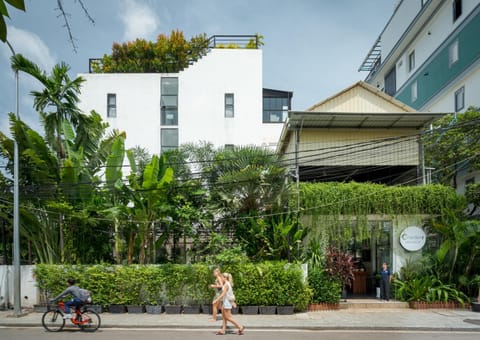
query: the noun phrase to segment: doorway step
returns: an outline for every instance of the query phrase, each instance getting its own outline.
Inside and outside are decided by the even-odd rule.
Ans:
[[[408,304],[405,302],[390,300],[388,302],[376,299],[347,299],[347,302],[341,301],[340,304],[340,309],[404,309],[408,308]]]

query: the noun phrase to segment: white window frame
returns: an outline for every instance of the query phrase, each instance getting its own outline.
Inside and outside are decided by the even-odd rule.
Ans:
[[[458,39],[457,39],[450,45],[449,50],[449,67],[453,66],[459,59],[459,46]]]
[[[116,118],[117,116],[117,105],[116,94],[114,93],[107,93],[107,118]],[[110,103],[110,99],[112,98],[114,99],[114,103],[112,104]]]
[[[235,104],[234,93],[225,93],[224,98],[224,117],[227,118],[233,118],[235,117],[234,102]],[[231,96],[231,104],[227,103],[227,98],[230,98]]]
[[[418,84],[416,79],[412,84],[411,89],[411,101],[414,102],[417,100],[418,96]]]
[[[465,105],[465,87],[463,86],[456,91],[455,90],[454,99],[455,112],[458,112],[464,109]]]
[[[415,50],[412,50],[408,55],[408,72],[411,72],[415,67]]]

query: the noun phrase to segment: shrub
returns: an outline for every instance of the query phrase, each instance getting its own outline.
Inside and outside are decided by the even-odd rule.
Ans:
[[[313,292],[312,301],[314,303],[320,303],[324,302],[329,303],[339,303],[341,296],[342,286],[341,282],[331,277],[324,270],[320,269],[314,269],[309,271],[308,278],[308,283]]]

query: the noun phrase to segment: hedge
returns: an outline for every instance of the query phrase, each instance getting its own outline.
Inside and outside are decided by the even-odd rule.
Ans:
[[[66,278],[74,278],[78,285],[91,291],[95,303],[105,306],[112,304],[138,305],[179,304],[185,305],[201,303],[210,303],[214,295],[214,290],[209,287],[214,280],[212,273],[213,268],[203,264],[185,265],[175,264],[118,266],[105,264],[93,265],[56,265],[38,264],[35,269],[37,284],[43,295],[48,299],[60,293],[66,286]],[[311,298],[311,292],[304,280],[300,265],[281,262],[265,262],[256,264],[248,263],[222,268],[225,271],[232,273],[234,280],[234,289],[238,305],[294,305],[297,310],[305,310]]]

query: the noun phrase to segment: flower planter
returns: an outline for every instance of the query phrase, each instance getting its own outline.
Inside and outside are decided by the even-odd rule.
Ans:
[[[145,312],[145,307],[142,305],[126,305],[128,313],[133,314],[141,314]]]
[[[207,314],[212,314],[212,304],[202,304],[201,307],[202,313]]]
[[[480,312],[480,302],[472,302],[471,304],[471,308],[473,312]]]
[[[165,305],[164,307],[165,313],[170,314],[180,314],[182,309],[180,305]]]
[[[254,315],[258,314],[259,307],[257,306],[242,306],[241,308],[242,314],[250,315]]]
[[[276,311],[277,307],[275,306],[259,306],[259,314],[268,315],[272,315],[276,314]]]
[[[163,306],[161,305],[146,305],[145,307],[147,315],[148,314],[161,314],[163,311]]]
[[[340,306],[340,304],[338,303],[329,303],[325,302],[323,303],[319,303],[309,304],[308,309],[308,311],[313,312],[319,311],[334,310],[338,310]]]
[[[411,301],[408,303],[410,308],[415,309],[453,309],[468,308],[468,302],[463,305],[457,302],[450,301],[446,302],[433,302],[415,301]]]
[[[183,306],[183,313],[186,314],[199,314],[200,312],[200,305],[192,305],[190,306]]]
[[[121,313],[125,313],[126,311],[125,305],[111,304],[113,305],[109,305],[109,309],[108,307],[110,313],[120,314]]]
[[[294,306],[292,305],[289,305],[285,306],[277,306],[277,314],[280,315],[290,315],[294,314]]]

